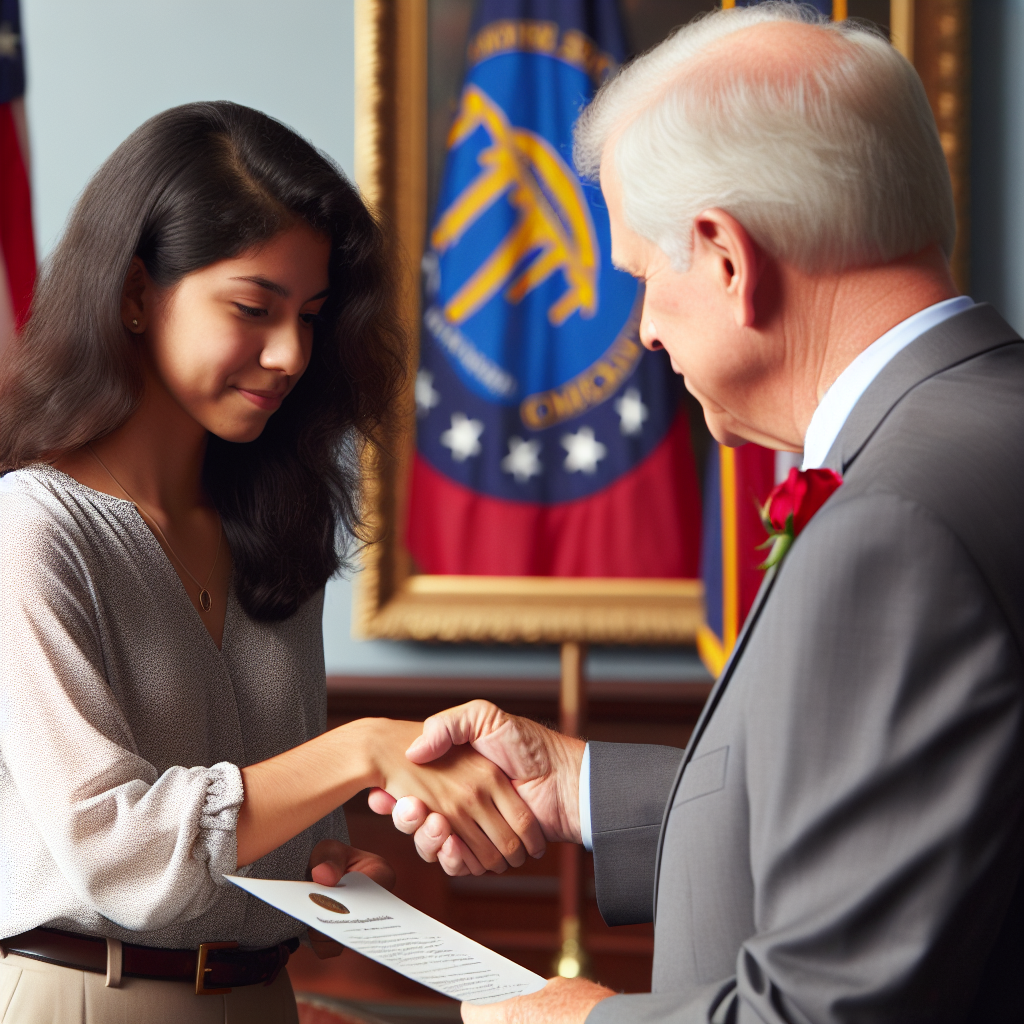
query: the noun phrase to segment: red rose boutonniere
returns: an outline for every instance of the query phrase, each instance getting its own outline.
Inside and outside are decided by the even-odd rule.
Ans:
[[[799,472],[795,467],[790,470],[788,478],[773,489],[764,505],[759,511],[762,522],[769,535],[760,548],[771,548],[768,558],[759,568],[767,569],[781,562],[793,542],[814,515],[831,495],[843,482],[840,475],[829,469],[812,469]]]

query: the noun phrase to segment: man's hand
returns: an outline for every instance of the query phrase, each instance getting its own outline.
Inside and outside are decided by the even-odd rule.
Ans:
[[[405,753],[409,760],[422,765],[448,754],[456,746],[467,744],[490,760],[510,778],[518,794],[535,817],[546,841],[581,842],[578,801],[579,774],[585,742],[557,733],[527,719],[509,715],[487,701],[476,700],[433,716],[424,721],[421,735],[414,740]],[[417,797],[406,796],[396,802],[392,797],[380,790],[370,791],[369,806],[379,814],[391,813],[397,829],[415,836],[417,850],[425,861],[438,861],[449,875],[482,874],[485,868],[454,831],[448,819]]]
[[[387,889],[393,890],[396,880],[395,872],[387,862],[378,855],[352,847],[336,840],[323,840],[316,845],[310,855],[307,870],[308,879],[325,886],[335,886],[345,874],[355,871],[365,875]],[[339,956],[344,947],[332,939],[309,927],[308,932],[311,947],[319,960]]]
[[[589,980],[554,978],[540,992],[480,1007],[463,1002],[461,1009],[463,1024],[582,1024],[597,1003],[615,994],[612,990]]]

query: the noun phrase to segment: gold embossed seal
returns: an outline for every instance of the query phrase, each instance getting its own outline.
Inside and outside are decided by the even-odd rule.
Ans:
[[[323,909],[340,914],[348,914],[351,912],[343,904],[319,893],[309,893],[310,900]]]

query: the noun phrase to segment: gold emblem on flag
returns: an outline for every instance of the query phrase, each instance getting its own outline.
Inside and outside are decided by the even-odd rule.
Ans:
[[[518,215],[514,226],[480,266],[444,306],[444,317],[452,324],[464,323],[504,288],[506,301],[515,304],[557,272],[562,272],[567,289],[548,309],[548,321],[558,327],[577,311],[586,319],[597,313],[599,252],[595,229],[578,179],[547,140],[530,130],[513,127],[502,109],[479,86],[467,85],[447,143],[452,149],[482,127],[492,142],[477,157],[482,170],[442,214],[432,234],[430,243],[439,254],[457,243],[469,228],[505,194]],[[533,253],[522,272],[519,266]]]

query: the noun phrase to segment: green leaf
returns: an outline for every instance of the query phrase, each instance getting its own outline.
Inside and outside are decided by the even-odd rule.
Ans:
[[[785,556],[793,542],[794,538],[792,534],[788,532],[775,534],[770,540],[774,543],[769,555],[765,562],[757,567],[760,570],[766,570],[780,563]],[[787,527],[791,527],[791,517],[787,523]]]

